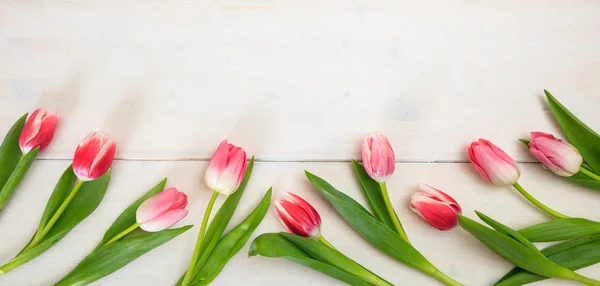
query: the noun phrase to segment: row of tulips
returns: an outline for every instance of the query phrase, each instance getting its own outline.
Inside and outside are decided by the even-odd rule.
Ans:
[[[446,231],[459,226],[472,235],[492,251],[517,267],[499,280],[496,285],[521,285],[550,278],[567,279],[590,285],[600,285],[600,281],[577,274],[574,270],[600,262],[600,223],[582,218],[574,218],[561,214],[537,200],[518,183],[521,172],[516,162],[501,149],[486,139],[478,139],[468,147],[469,158],[476,171],[488,182],[497,186],[512,186],[534,205],[551,216],[551,220],[517,231],[480,212],[474,212],[484,224],[475,221],[463,214],[460,204],[449,195],[429,185],[421,184],[411,198],[409,208],[433,227]],[[356,177],[367,200],[368,208],[307,170],[305,175],[316,191],[322,195],[345,221],[369,243],[386,255],[447,285],[462,285],[436,267],[412,245],[391,202],[386,182],[395,172],[395,155],[391,144],[382,133],[372,133],[362,141],[362,164],[353,160],[352,164]],[[240,224],[225,232],[252,173],[254,158],[247,161],[246,151],[225,141],[220,144],[209,162],[204,181],[213,191],[205,212],[188,268],[176,285],[206,285],[213,281],[229,261],[246,243],[265,215],[271,200],[271,189],[267,191],[261,202]],[[186,216],[187,196],[173,187],[167,188],[166,178],[124,210],[109,228],[96,248],[71,272],[55,285],[85,285],[112,273],[147,252],[169,241],[193,226],[168,229]],[[15,258],[0,268],[1,275],[38,256],[63,238],[80,222],[93,212],[104,196],[110,180],[110,169],[116,149],[114,141],[99,133],[91,133],[77,148],[72,165],[63,174],[49,200],[37,230],[31,240]],[[255,238],[250,247],[249,256],[280,257],[310,268],[352,285],[393,285],[386,280],[345,255],[324,237],[321,227],[321,216],[311,204],[296,194],[289,193],[275,200],[275,212],[289,233],[264,233]],[[535,158],[554,173],[586,187],[600,191],[600,136],[579,120],[547,92],[548,101],[554,115],[573,145],[546,133],[532,131],[530,140],[521,139]],[[16,189],[36,155],[49,144],[53,136],[58,118],[55,113],[39,109],[25,122],[26,115],[14,125],[0,148],[0,210]],[[209,223],[211,213],[219,195],[227,197]],[[561,242],[540,251],[533,242]]]

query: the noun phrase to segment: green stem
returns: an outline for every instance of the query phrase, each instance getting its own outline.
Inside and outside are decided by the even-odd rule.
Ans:
[[[113,243],[119,240],[133,231],[139,227],[140,225],[139,223],[135,223],[129,227],[112,238],[100,247],[104,247]]]
[[[445,285],[454,286],[463,286],[463,284],[462,284],[448,276],[439,270],[436,270],[435,274],[431,275],[434,277],[445,284]]]
[[[542,203],[540,202],[528,193],[520,184],[516,183],[513,186],[516,190],[520,192],[523,196],[533,204],[548,214],[556,218],[560,219],[564,218],[568,218],[568,216],[562,214],[548,207]]]
[[[403,240],[410,244],[408,237],[405,232],[391,203],[390,200],[385,182],[381,183],[379,183],[382,194],[382,196],[389,214],[390,214],[390,218],[396,229],[396,232],[400,235]]]
[[[573,279],[575,281],[577,281],[587,285],[598,286],[600,286],[600,281],[583,276],[577,273],[574,273],[575,275]]]
[[[580,167],[580,172],[593,179],[597,181],[600,181],[600,175],[597,174],[583,167]]]
[[[67,197],[62,203],[54,214],[40,232],[36,232],[32,241],[27,246],[23,251],[23,252],[28,250],[38,245],[41,241],[47,234],[49,232],[76,195],[80,189],[84,182],[84,181],[78,179]]]
[[[331,248],[335,250],[337,250],[334,246],[321,235],[316,239],[319,241]]]
[[[198,261],[200,255],[201,247],[206,229],[209,217],[215,202],[219,194],[218,192],[214,191],[213,192],[204,215],[203,219],[197,240],[194,252],[191,260],[182,283],[181,286],[189,286],[194,275],[194,269]]]

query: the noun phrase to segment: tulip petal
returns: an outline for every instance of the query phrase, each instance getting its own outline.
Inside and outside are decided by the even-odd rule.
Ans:
[[[80,143],[75,152],[73,163],[73,170],[80,180],[87,181],[97,179],[108,171],[113,162],[116,150],[116,144],[110,137],[98,132],[92,132]]]
[[[188,213],[188,210],[182,209],[173,209],[168,211],[160,216],[156,218],[141,224],[140,228],[148,232],[157,232],[166,229],[175,224],[185,217]]]
[[[367,135],[363,140],[362,149],[362,157],[365,170],[371,178],[381,183],[386,181],[391,176],[395,170],[395,156],[391,145],[385,135],[379,132]]]
[[[300,197],[290,192],[286,194],[285,193],[284,197],[289,200],[294,202],[295,203],[301,208],[302,208],[314,225],[319,225],[321,224],[321,220],[320,216],[314,207],[306,201]]]
[[[477,141],[472,143],[469,149],[469,158],[476,169],[487,181],[497,185],[512,185],[518,181],[520,174],[519,169],[515,161],[506,154],[506,153],[486,139],[480,139]]]
[[[320,235],[319,225],[314,224],[312,220],[307,213],[300,206],[288,201],[284,199],[280,199],[275,201],[275,209],[278,215],[278,217],[287,230],[298,235],[309,237],[316,235],[316,236]]]
[[[418,189],[419,187],[419,192],[423,193],[431,198],[449,205],[456,213],[462,213],[462,210],[460,206],[456,200],[455,200],[450,196],[442,191],[431,186],[427,184],[419,184]]]
[[[410,206],[411,210],[423,218],[427,222],[434,227],[441,230],[449,230],[456,226],[458,222],[458,216],[453,207],[443,202],[439,201],[434,198],[427,196],[422,193],[416,193],[412,197]]]
[[[228,143],[226,139],[220,143],[215,152],[211,158],[209,162],[207,170],[205,174],[205,182],[210,189],[215,190],[217,186],[220,175],[225,169],[227,165],[229,150],[233,145]]]
[[[136,221],[139,223],[145,223],[158,217],[172,208],[172,206],[178,202],[180,198],[178,192],[176,188],[168,188],[144,201],[138,208],[136,214]]]
[[[50,143],[53,139],[58,119],[58,113],[53,112],[42,108],[39,108],[30,116],[23,128],[19,138],[19,146],[24,154],[39,146],[42,152]]]

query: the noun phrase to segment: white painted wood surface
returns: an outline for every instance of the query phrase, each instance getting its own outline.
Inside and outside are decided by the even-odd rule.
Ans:
[[[323,233],[343,252],[394,283],[406,285],[438,285],[434,280],[395,262],[368,245],[342,221],[310,187],[301,170],[309,169],[359,200],[363,200],[348,164],[331,161],[359,158],[360,138],[375,129],[385,132],[391,140],[400,164],[389,185],[393,202],[415,245],[442,270],[468,285],[489,285],[511,267],[459,229],[442,233],[429,228],[407,209],[407,200],[417,183],[425,181],[452,194],[469,214],[475,208],[517,228],[547,219],[510,189],[497,189],[484,183],[466,163],[466,144],[480,136],[491,139],[521,162],[534,162],[515,139],[535,130],[558,132],[543,99],[542,89],[547,88],[593,128],[600,131],[600,31],[600,1],[340,1],[286,1],[264,0],[164,1],[68,1],[1,0],[0,5],[0,135],[22,114],[40,105],[60,111],[63,117],[54,142],[37,163],[0,218],[0,261],[9,260],[33,233],[48,196],[78,142],[92,129],[110,133],[118,140],[118,159],[109,193],[99,209],[49,252],[0,279],[0,285],[48,285],[60,278],[94,247],[101,235],[123,208],[163,177],[190,195],[190,216],[182,223],[199,225],[209,194],[201,182],[207,159],[221,139],[228,138],[264,162],[259,163],[234,221],[239,221],[271,185],[277,194],[293,190],[312,201],[324,217]],[[99,281],[96,285],[171,285],[186,267],[197,232],[197,228],[140,258],[115,274]],[[330,285],[337,281],[286,261],[246,257],[247,247],[232,260],[214,284],[279,285]],[[523,184],[542,201],[567,214],[600,220],[597,210],[600,194],[564,182],[534,164],[523,164]],[[282,230],[272,212],[255,233]],[[595,277],[600,269],[597,265],[580,271]],[[554,280],[539,285],[571,285]]]

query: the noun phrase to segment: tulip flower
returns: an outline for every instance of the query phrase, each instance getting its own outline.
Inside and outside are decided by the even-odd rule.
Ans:
[[[58,119],[58,113],[47,110],[43,108],[39,108],[33,112],[25,124],[20,134],[19,141],[19,145],[23,154],[26,154],[33,149],[37,147],[42,151],[48,146],[53,138],[55,132]]]
[[[529,144],[531,154],[549,169],[559,176],[568,177],[572,176],[580,170],[583,159],[578,150],[570,144],[559,139],[548,133],[538,132],[531,132],[531,140]]]
[[[366,136],[363,140],[362,147],[362,158],[365,170],[371,178],[380,183],[384,183],[394,172],[395,168],[395,159],[394,152],[387,138],[381,132],[376,132]]]
[[[445,193],[431,186],[424,184],[418,186],[419,189],[412,195],[410,205],[411,210],[420,216],[428,223],[434,227],[441,230],[449,230],[455,227],[458,223],[458,218],[457,214],[462,214],[461,206],[451,197]]]
[[[79,144],[75,152],[73,162],[73,169],[80,181],[89,181],[97,179],[106,173],[110,167],[113,161],[115,155],[116,147],[115,141],[106,135],[98,132],[92,132]]]
[[[185,208],[187,205],[187,197],[185,193],[179,191],[175,188],[169,188],[156,195],[148,199],[141,204],[137,210],[136,215],[136,219],[141,229],[150,232],[157,232],[170,227],[185,217],[189,213]]]
[[[282,197],[275,201],[275,210],[280,220],[290,233],[306,237],[319,238],[321,235],[320,229],[321,219],[317,211],[310,204],[300,197],[292,193],[287,193]]]
[[[480,139],[477,141],[472,142],[468,150],[470,160],[473,166],[486,181],[498,186],[504,186],[511,185],[533,204],[548,214],[556,218],[566,218],[568,217],[550,208],[537,200],[522,187],[518,182],[520,175],[520,171],[515,161],[501,149],[486,139]]]
[[[247,164],[247,159],[245,151],[241,148],[227,142],[227,140],[223,140],[211,158],[205,176],[205,182],[209,188],[224,195],[229,195],[235,191],[240,184],[243,178]]]

